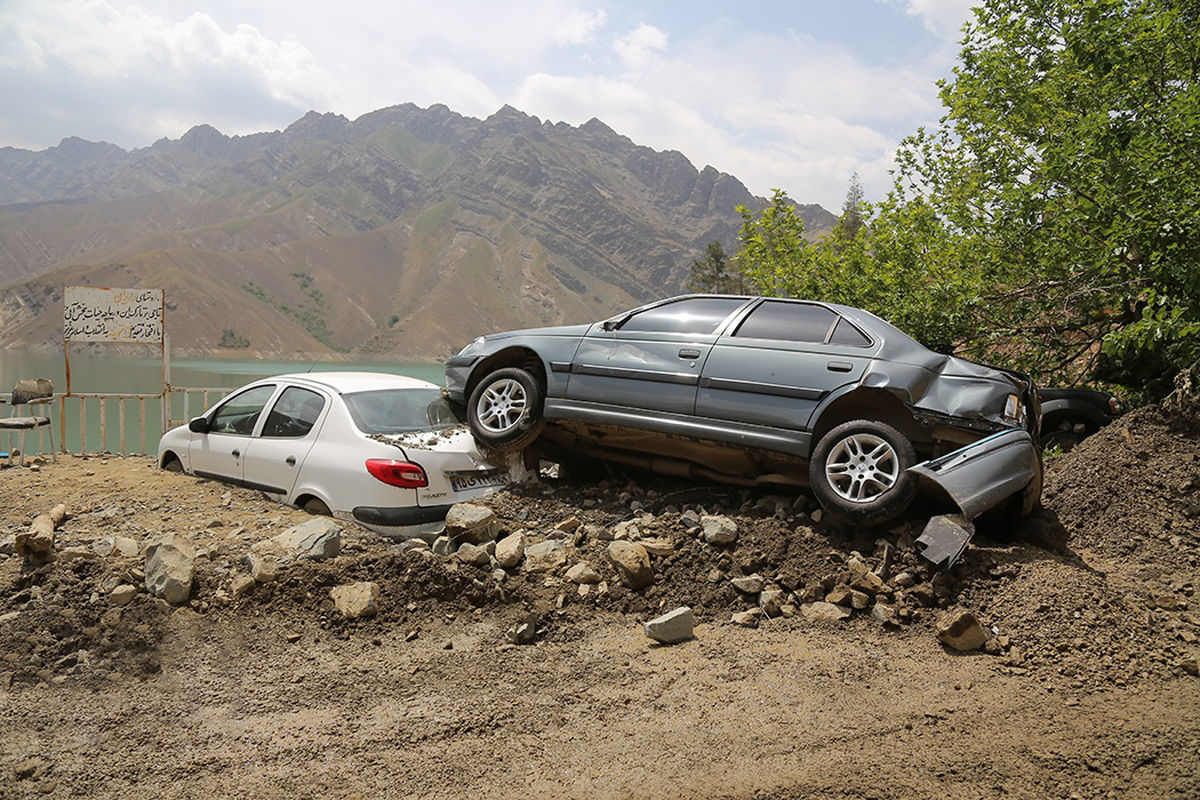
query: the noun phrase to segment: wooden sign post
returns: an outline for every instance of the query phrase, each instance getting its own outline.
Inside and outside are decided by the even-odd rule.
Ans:
[[[160,348],[163,380],[162,407],[163,430],[165,431],[169,414],[169,355],[165,330],[165,300],[163,289],[116,289],[74,286],[64,288],[64,320],[63,337],[67,398],[72,394],[69,348],[69,342],[117,342],[158,344]],[[65,415],[60,407],[60,441],[65,443]]]

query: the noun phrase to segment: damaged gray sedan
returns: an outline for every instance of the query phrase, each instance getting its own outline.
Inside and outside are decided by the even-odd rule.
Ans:
[[[1034,445],[1040,412],[1035,388],[1026,377],[934,352],[870,312],[835,304],[751,296],[689,295],[656,302],[595,323],[499,333],[478,338],[446,363],[446,395],[463,406],[476,441],[494,450],[515,451],[529,446],[608,460],[671,474],[749,485],[810,486],[822,506],[837,518],[861,524],[881,524],[905,512],[922,484],[948,495],[968,518],[1013,499],[1028,511],[1040,496],[1040,460]]]

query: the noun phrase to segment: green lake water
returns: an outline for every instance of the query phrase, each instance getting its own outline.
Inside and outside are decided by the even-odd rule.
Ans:
[[[172,386],[230,390],[256,379],[284,373],[359,370],[407,375],[442,385],[445,376],[441,364],[382,361],[307,361],[199,358],[171,358],[170,381]],[[70,353],[71,393],[161,394],[163,379],[161,358],[153,357],[100,356]],[[69,451],[80,451],[81,429],[86,431],[87,451],[123,452],[120,443],[121,416],[116,400],[105,401],[105,447],[101,447],[100,403],[93,399],[83,404],[84,420],[80,421],[80,400],[66,401],[66,438]],[[28,378],[51,378],[57,394],[67,390],[63,353],[20,351],[0,351],[0,392],[9,392],[17,380]],[[146,400],[140,409],[136,401],[125,401],[125,453],[155,452],[160,434],[161,407],[157,398]],[[177,422],[205,411],[202,395],[191,394],[186,410],[182,396],[173,393],[171,418]],[[34,445],[40,437],[31,433],[28,438],[27,454],[50,450],[43,434],[41,445]],[[6,436],[0,436],[0,453],[19,446],[19,434],[15,444]],[[60,436],[57,402],[53,410],[55,442]],[[0,414],[7,416],[12,412],[7,406],[0,406]],[[218,399],[220,392],[210,395],[210,404]]]

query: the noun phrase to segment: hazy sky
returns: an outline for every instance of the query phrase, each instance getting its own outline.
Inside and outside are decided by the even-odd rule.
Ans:
[[[882,197],[894,148],[903,136],[941,116],[934,80],[949,76],[971,0],[761,0],[754,2],[579,0],[421,0],[286,0],[0,0],[0,145],[41,150],[70,135],[135,149],[205,122],[230,135],[283,128],[311,109],[337,112],[352,119],[377,108],[409,102],[425,107],[439,102],[464,115],[485,118],[506,103],[541,119],[578,125],[595,116],[641,145],[683,152],[699,169],[708,164],[739,177],[759,196],[778,186],[799,202],[816,202],[839,212],[851,174],[858,171],[870,200]]]

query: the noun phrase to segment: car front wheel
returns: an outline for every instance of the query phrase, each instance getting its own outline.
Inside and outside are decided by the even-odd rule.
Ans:
[[[545,424],[542,414],[542,390],[535,377],[522,368],[510,367],[497,370],[484,377],[471,393],[467,409],[469,426],[476,440],[487,447],[504,452],[521,450],[537,438]]]
[[[894,519],[907,509],[916,492],[916,478],[906,471],[916,462],[915,452],[909,440],[896,429],[883,423],[867,420],[855,420],[837,426],[823,436],[812,453],[809,470],[812,490],[823,507],[833,515],[844,521],[862,524],[882,524]]]

